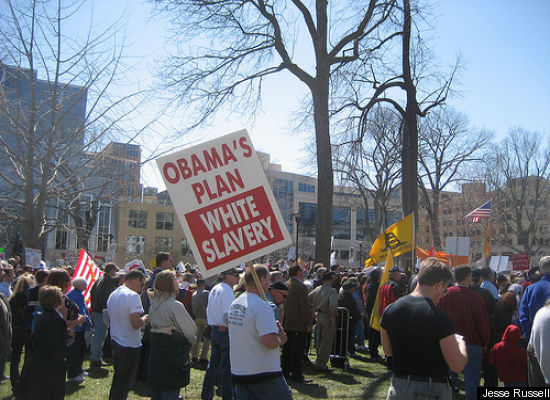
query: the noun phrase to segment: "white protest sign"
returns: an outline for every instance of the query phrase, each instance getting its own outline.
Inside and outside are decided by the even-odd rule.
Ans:
[[[246,130],[242,130],[199,145],[191,147],[156,160],[188,241],[202,274],[205,278],[282,248],[291,244],[291,240],[262,167]]]
[[[469,256],[470,242],[470,238],[466,237],[447,237],[446,242],[445,252],[450,255],[465,256]]]
[[[29,248],[25,247],[24,251],[25,257],[25,262],[26,264],[30,264],[34,269],[38,269],[42,267],[41,266],[42,251],[38,249]]]
[[[508,267],[509,256],[492,256],[490,260],[490,268],[495,271],[498,272],[507,271]]]

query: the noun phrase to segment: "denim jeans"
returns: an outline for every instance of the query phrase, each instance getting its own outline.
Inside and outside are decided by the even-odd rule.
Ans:
[[[449,383],[441,383],[421,382],[411,381],[407,379],[393,377],[388,391],[387,400],[423,400],[427,399],[434,400],[453,400],[453,395]]]
[[[355,343],[360,347],[365,345],[364,324],[362,319],[360,319],[356,322],[355,333]]]
[[[83,331],[81,332],[76,332],[74,342],[68,347],[67,358],[67,377],[70,379],[74,378],[78,376],[83,373],[82,365],[84,358],[86,350],[86,344],[84,334],[86,333]]]
[[[477,388],[480,384],[481,374],[481,370],[483,351],[481,346],[466,344],[468,357],[468,361],[462,373],[464,377],[464,381],[466,388],[466,393],[465,400],[477,400]],[[458,375],[458,374],[450,371],[450,376],[455,383]]]
[[[270,400],[274,399],[281,400],[292,400],[292,392],[283,376],[281,376],[254,384],[249,384],[235,383],[236,400]]]
[[[113,340],[112,343],[114,367],[114,372],[108,400],[126,400],[129,392],[135,382],[140,353],[140,348],[122,347]]]
[[[102,347],[107,334],[107,328],[108,328],[103,319],[103,314],[100,312],[93,312],[92,315],[94,327],[94,332],[92,337],[90,353],[90,361],[101,361]]]
[[[219,382],[221,394],[223,400],[233,400],[233,388],[231,374],[229,346],[229,337],[227,329],[221,333],[218,326],[212,326],[211,331],[211,357],[204,377],[201,395],[201,400],[212,400],[214,393],[214,387],[219,375]]]

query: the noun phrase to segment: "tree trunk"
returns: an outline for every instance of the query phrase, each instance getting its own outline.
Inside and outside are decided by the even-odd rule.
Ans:
[[[432,191],[432,213],[430,221],[432,230],[433,238],[433,244],[435,248],[440,250],[442,249],[441,244],[441,237],[439,227],[439,220],[440,198],[440,192],[437,188]]]
[[[318,168],[318,196],[317,201],[318,209],[317,213],[316,234],[315,261],[323,263],[326,267],[330,264],[331,241],[332,210],[333,196],[333,181],[332,152],[330,138],[328,103],[328,74],[326,79],[319,79],[318,85],[312,92],[314,104],[314,117],[316,137],[317,162]]]

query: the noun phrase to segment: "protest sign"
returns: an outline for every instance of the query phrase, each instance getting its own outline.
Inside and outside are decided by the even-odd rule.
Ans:
[[[25,247],[24,251],[25,259],[25,264],[27,264],[31,265],[34,269],[38,269],[42,268],[41,261],[42,255],[42,251],[38,249],[31,248]]]
[[[513,255],[512,254],[511,259],[513,266],[513,270],[529,270],[529,254],[527,253],[518,253]]]
[[[187,239],[204,278],[206,278],[240,264],[287,246],[291,244],[291,240],[260,162],[253,148],[250,138],[244,129],[199,145],[191,147],[156,160]]]

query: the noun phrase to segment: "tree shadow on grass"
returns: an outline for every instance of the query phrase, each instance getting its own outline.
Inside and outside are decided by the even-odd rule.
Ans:
[[[381,385],[385,383],[390,377],[392,375],[392,371],[387,371],[381,375],[376,379],[370,382],[366,387],[363,396],[364,399],[370,399],[375,397],[376,393]]]

